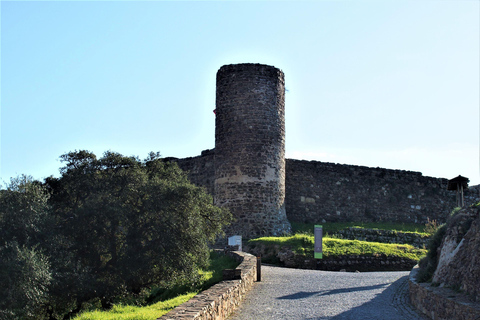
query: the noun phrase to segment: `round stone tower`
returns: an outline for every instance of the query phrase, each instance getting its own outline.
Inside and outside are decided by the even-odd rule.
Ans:
[[[238,235],[248,239],[261,236],[278,235],[289,232],[291,228],[286,216],[285,207],[285,96],[284,75],[282,71],[272,66],[256,64],[223,65],[217,73],[215,152],[215,204],[229,208],[236,220],[227,230],[227,236]]]

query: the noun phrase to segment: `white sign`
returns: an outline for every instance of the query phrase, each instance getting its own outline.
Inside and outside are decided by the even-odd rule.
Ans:
[[[240,235],[234,235],[236,236],[229,237],[228,240],[228,245],[233,246],[238,245],[238,250],[241,251],[242,251],[242,236]]]

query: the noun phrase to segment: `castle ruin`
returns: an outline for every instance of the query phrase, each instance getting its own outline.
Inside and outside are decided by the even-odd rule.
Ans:
[[[257,64],[237,64],[222,66],[217,73],[216,111],[215,150],[204,150],[200,156],[185,159],[165,158],[166,161],[174,161],[187,172],[192,183],[204,187],[213,196],[217,205],[229,208],[236,220],[227,231],[227,235],[237,234],[247,239],[261,236],[280,235],[290,231],[289,221],[316,223],[348,221],[375,221],[417,223],[426,223],[429,219],[444,223],[456,204],[455,193],[447,190],[448,179],[427,177],[418,172],[290,159],[285,159],[285,89],[283,72],[275,67]],[[465,201],[467,205],[480,200],[478,187],[465,191]]]

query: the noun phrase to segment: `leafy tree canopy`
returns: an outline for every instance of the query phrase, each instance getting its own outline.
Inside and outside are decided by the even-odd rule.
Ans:
[[[48,257],[42,253],[41,244],[45,242],[45,238],[48,213],[48,195],[44,187],[38,182],[27,176],[21,176],[11,180],[4,190],[0,190],[0,319],[38,319],[41,308],[48,298],[48,290],[52,277]]]
[[[46,178],[46,185],[52,194],[50,200],[56,235],[49,255],[57,257],[53,263],[59,280],[51,291],[60,297],[66,283],[72,284],[70,297],[74,297],[76,304],[99,295],[105,305],[110,303],[115,296],[125,292],[137,292],[143,287],[162,281],[195,279],[198,267],[204,267],[208,260],[208,243],[214,241],[224,225],[231,221],[229,212],[214,206],[212,198],[205,190],[190,183],[185,173],[174,163],[163,162],[157,154],[151,153],[148,158],[142,161],[135,157],[127,157],[109,150],[100,159],[90,152],[82,150],[60,156],[65,165],[61,170],[61,178]],[[58,305],[69,305],[60,301]]]

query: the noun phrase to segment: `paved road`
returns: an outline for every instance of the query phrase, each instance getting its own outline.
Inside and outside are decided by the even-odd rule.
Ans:
[[[350,319],[355,320],[413,320],[426,319],[418,314],[408,302],[408,272],[378,272],[354,273],[291,269],[267,266],[262,265],[262,281],[256,283],[240,306],[228,320],[298,319],[309,320],[321,320],[325,319],[342,320]]]

